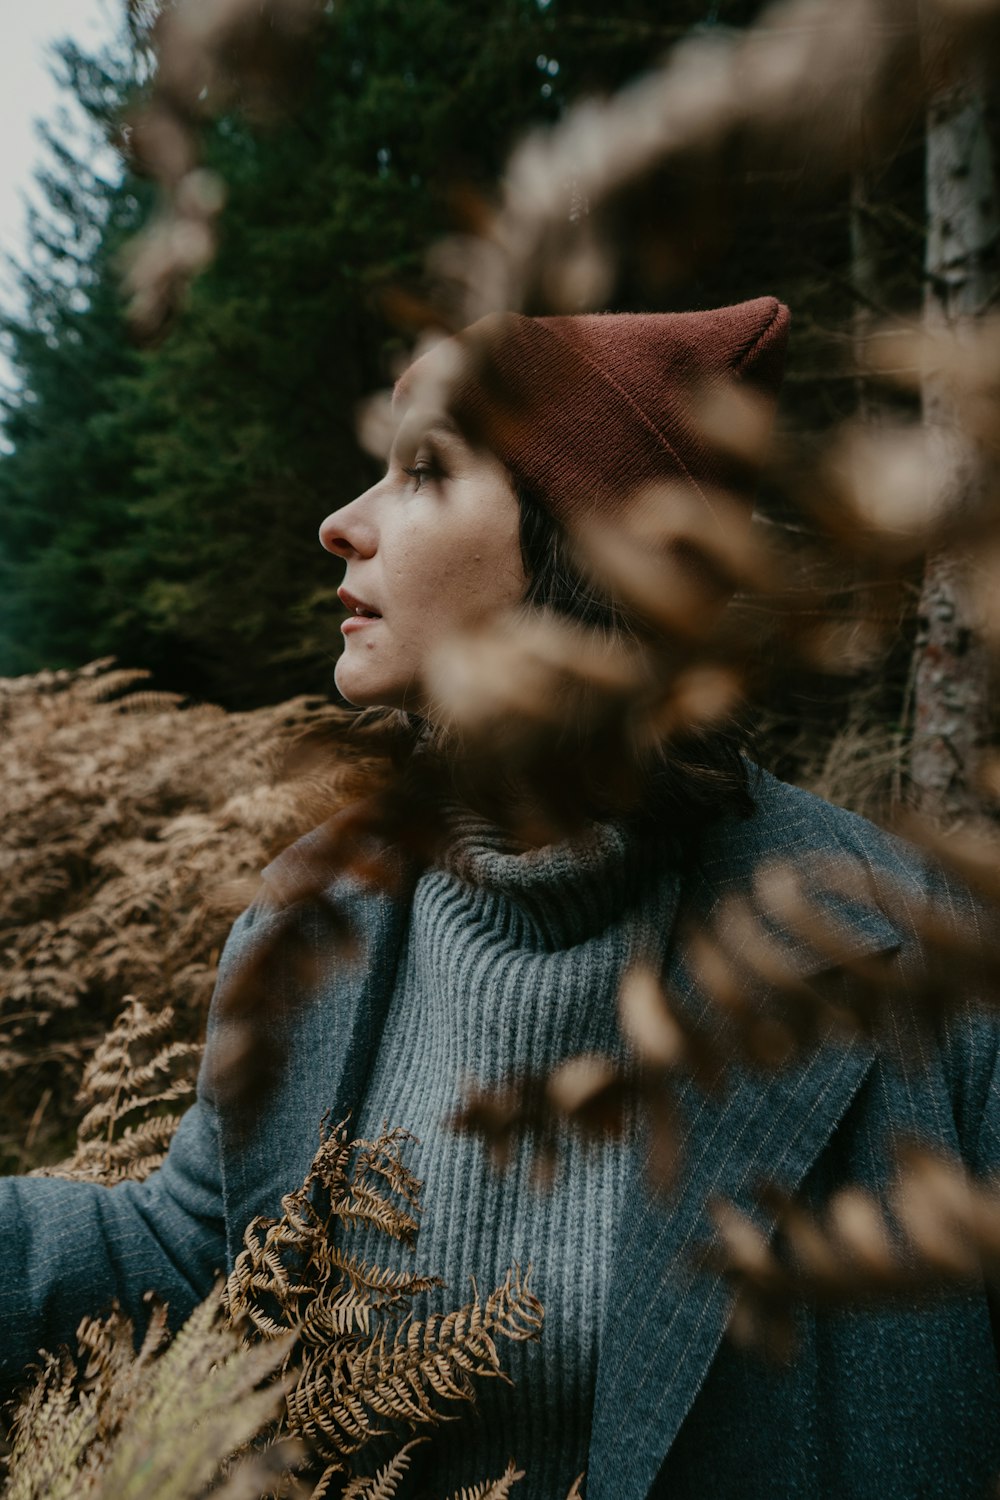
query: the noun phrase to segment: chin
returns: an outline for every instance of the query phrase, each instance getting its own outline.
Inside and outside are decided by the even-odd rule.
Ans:
[[[335,682],[338,690],[342,697],[351,705],[358,708],[367,708],[385,705],[385,700],[383,696],[377,693],[373,693],[361,685],[353,683],[349,680],[344,680],[339,673],[335,673]]]
[[[355,670],[342,656],[337,663],[334,674],[335,684],[340,694],[353,706],[360,708],[372,708],[376,707],[397,708],[402,706],[404,690],[375,678],[373,674]]]

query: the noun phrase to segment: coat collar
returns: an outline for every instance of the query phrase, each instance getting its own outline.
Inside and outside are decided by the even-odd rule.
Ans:
[[[644,1500],[706,1376],[724,1333],[731,1302],[721,1275],[696,1269],[695,1256],[715,1238],[706,1205],[719,1196],[737,1203],[769,1234],[775,1225],[756,1200],[753,1188],[765,1177],[791,1191],[797,1189],[830,1138],[873,1064],[873,1047],[827,1043],[772,1075],[733,1068],[725,1094],[709,1098],[687,1079],[677,1089],[683,1167],[679,1184],[668,1200],[653,1200],[646,1189],[644,1149],[635,1147],[624,1211],[615,1246],[595,1398],[587,1492],[590,1500]],[[898,932],[880,912],[827,898],[826,907],[850,933],[852,950],[858,957],[890,952],[901,946]],[[681,946],[676,943],[667,957],[665,979],[674,1004],[710,1029],[715,1012],[689,969]],[[780,939],[788,957],[806,975],[818,968],[808,944],[786,933]],[[701,919],[708,917],[708,892],[702,891]]]

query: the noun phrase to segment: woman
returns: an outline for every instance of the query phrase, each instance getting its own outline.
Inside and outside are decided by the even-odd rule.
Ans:
[[[318,1119],[352,1112],[357,1134],[377,1134],[385,1119],[414,1131],[427,1208],[417,1265],[446,1277],[452,1303],[470,1275],[492,1286],[512,1261],[532,1262],[547,1321],[541,1345],[515,1350],[513,1389],[489,1389],[467,1436],[450,1435],[428,1480],[442,1491],[518,1459],[529,1496],[561,1497],[585,1466],[589,1499],[725,1495],[957,1496],[984,1492],[1000,1468],[997,1371],[987,1299],[980,1292],[915,1311],[801,1317],[799,1359],[779,1373],[723,1342],[728,1300],[720,1278],[696,1267],[695,1250],[712,1238],[708,1203],[725,1196],[766,1222],[752,1188],[763,1177],[819,1197],[846,1181],[885,1189],[893,1132],[924,1136],[984,1172],[1000,1164],[996,1031],[986,1019],[955,1024],[919,1065],[826,1041],[772,1075],[733,1066],[726,1090],[706,1095],[687,1081],[677,1089],[683,1170],[669,1199],[649,1195],[642,1129],[590,1152],[568,1139],[552,1192],[534,1192],[525,1148],[502,1179],[490,1174],[480,1143],[443,1127],[465,1084],[548,1070],[581,1050],[622,1055],[614,1004],[623,970],[638,957],[659,965],[676,1005],[710,1031],[715,1017],[679,934],[704,927],[776,857],[807,867],[828,856],[880,875],[899,894],[891,915],[818,891],[820,909],[836,914],[852,956],[879,959],[916,985],[921,957],[912,914],[927,897],[953,898],[911,853],[861,820],[749,770],[721,736],[679,764],[648,762],[645,805],[616,817],[595,796],[588,836],[524,851],[474,810],[445,802],[446,849],[403,899],[340,877],[335,899],[364,942],[360,963],[338,958],[339,928],[325,903],[303,906],[296,919],[317,983],[283,971],[271,975],[269,1035],[285,1057],[279,1086],[250,1119],[229,1109],[209,1067],[163,1168],[148,1181],[107,1190],[49,1180],[0,1183],[6,1271],[1,1303],[3,1370],[13,1376],[39,1345],[65,1341],[80,1316],[116,1296],[138,1317],[144,1290],[155,1286],[180,1318],[239,1250],[244,1225],[302,1179],[314,1149]],[[528,600],[615,630],[621,615],[568,564],[562,529],[586,517],[614,524],[626,495],[653,483],[681,485],[711,512],[716,487],[734,480],[702,440],[695,406],[706,390],[736,380],[773,399],[780,375],[788,312],[771,298],[691,315],[497,320],[478,331],[480,361],[453,392],[447,420],[428,427],[405,380],[398,398],[404,419],[383,480],[322,523],[322,544],[347,563],[340,597],[349,609],[337,686],[351,703],[403,710],[419,728],[434,711],[431,664],[447,639]],[[314,872],[319,839],[308,835],[265,871],[266,894],[236,923],[221,964],[220,993],[255,961]],[[770,936],[799,974],[824,966],[805,939],[776,925]],[[225,1033],[216,1021],[208,1056]]]

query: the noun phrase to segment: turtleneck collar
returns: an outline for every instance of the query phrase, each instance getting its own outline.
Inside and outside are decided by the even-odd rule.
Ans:
[[[564,947],[600,932],[639,902],[650,881],[663,873],[672,861],[671,841],[666,834],[623,820],[591,823],[580,835],[544,846],[525,849],[511,834],[466,807],[450,806],[445,814],[449,836],[439,866],[468,886],[477,888],[501,916],[504,907],[515,907],[545,947]]]

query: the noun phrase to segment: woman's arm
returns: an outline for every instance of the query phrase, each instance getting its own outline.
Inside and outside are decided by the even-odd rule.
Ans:
[[[206,1061],[199,1075],[197,1100],[181,1121],[163,1166],[143,1182],[126,1182],[112,1187],[60,1179],[19,1177],[0,1179],[0,1244],[3,1258],[0,1279],[0,1388],[9,1390],[41,1347],[52,1350],[70,1341],[82,1317],[100,1313],[115,1301],[142,1327],[148,1311],[143,1294],[152,1290],[168,1302],[171,1323],[177,1325],[210,1290],[216,1275],[226,1270],[226,1236],[218,1121]],[[221,989],[248,955],[252,945],[248,935],[258,909],[251,907],[233,926],[221,956],[205,1056],[210,1055]]]
[[[113,1187],[49,1178],[0,1179],[0,1240],[3,1246],[3,1274],[0,1280],[0,1387],[9,1388],[41,1348],[54,1349],[70,1341],[82,1317],[103,1311],[115,1300],[141,1328],[148,1312],[142,1294],[152,1289],[169,1303],[171,1323],[179,1323],[210,1290],[216,1273],[225,1270],[225,1234],[215,1109],[201,1097],[181,1122],[164,1165],[143,1183],[126,1182]]]

